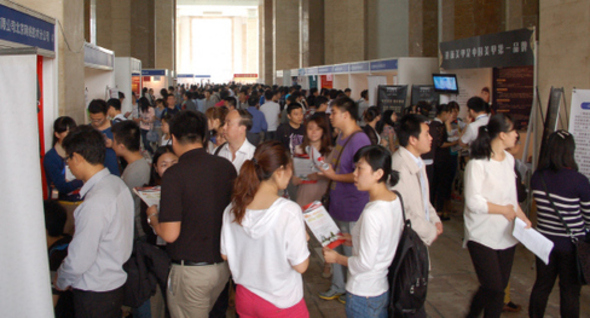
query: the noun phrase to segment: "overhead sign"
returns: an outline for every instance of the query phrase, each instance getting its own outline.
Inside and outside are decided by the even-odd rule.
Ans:
[[[301,76],[302,76],[306,75],[306,70],[304,69],[299,69],[298,71],[298,75]]]
[[[142,75],[145,76],[165,76],[166,74],[166,70],[162,69],[160,70],[142,70]]]
[[[256,73],[243,73],[241,74],[234,74],[234,78],[257,78],[258,76],[258,74]]]
[[[440,51],[441,68],[446,70],[455,69],[519,66],[534,65],[534,60],[533,47],[535,39],[535,33],[534,29],[525,28],[517,30],[473,37],[440,43],[439,47]]]
[[[398,60],[396,59],[391,59],[393,60],[388,60],[376,61],[370,62],[370,71],[374,71],[397,70],[398,66]]]
[[[360,63],[356,63],[350,64],[350,71],[353,72],[366,72],[370,70],[370,63],[368,62],[362,62]]]
[[[3,40],[32,47],[36,47],[53,52],[55,51],[55,24],[48,22],[49,18],[43,19],[30,15],[7,6],[0,4],[0,40]]]
[[[321,66],[323,67],[319,67],[318,70],[319,74],[332,74],[333,72],[334,67],[332,66]]]
[[[89,43],[84,43],[84,60],[85,66],[101,69],[110,70],[114,69],[114,63],[115,57],[113,52],[98,46],[93,45]]]
[[[340,64],[342,65],[338,65],[334,66],[334,73],[347,73],[349,70],[349,65],[347,64]]]
[[[194,78],[194,75],[192,74],[179,74],[178,73],[177,78]]]
[[[306,71],[307,75],[318,75],[318,68],[316,67],[312,67],[314,68],[308,68]]]

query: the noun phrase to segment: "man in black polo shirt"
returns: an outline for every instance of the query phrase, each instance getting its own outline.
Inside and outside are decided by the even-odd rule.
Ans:
[[[222,260],[220,253],[220,235],[223,211],[230,202],[233,181],[237,176],[237,172],[231,163],[226,159],[208,154],[203,146],[207,130],[207,118],[201,113],[185,110],[176,115],[170,123],[170,130],[174,152],[180,157],[178,163],[167,170],[162,179],[160,213],[154,208],[148,209],[148,219],[157,234],[167,242],[166,250],[172,260],[167,296],[171,317],[207,317],[215,302],[228,280],[230,275],[227,263]]]

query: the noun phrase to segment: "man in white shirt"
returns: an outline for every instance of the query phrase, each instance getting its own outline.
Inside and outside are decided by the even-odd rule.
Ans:
[[[122,317],[121,309],[124,299],[124,285],[127,279],[127,274],[123,269],[123,265],[131,256],[133,240],[134,203],[129,190],[120,178],[111,174],[103,165],[106,150],[103,134],[89,126],[79,126],[71,130],[63,142],[67,157],[66,162],[76,178],[83,181],[84,185],[79,192],[84,199],[83,203],[74,211],[76,231],[68,249],[68,255],[59,268],[54,283],[57,290],[73,289],[74,306],[77,317],[105,317],[109,318]]]
[[[227,141],[224,145],[222,145],[217,155],[228,159],[234,166],[239,174],[241,167],[246,160],[250,160],[253,156],[256,148],[247,140],[246,136],[252,125],[252,115],[246,110],[240,109],[231,111],[226,115],[224,126],[224,134]]]
[[[467,104],[469,115],[473,120],[465,129],[465,130],[459,141],[459,144],[464,147],[469,147],[473,141],[477,138],[480,126],[481,127],[488,124],[490,118],[488,113],[489,109],[489,105],[480,97],[473,97],[468,100]]]
[[[266,140],[271,140],[275,139],[276,131],[280,123],[280,106],[278,103],[280,95],[278,91],[268,90],[265,93],[266,102],[260,106],[260,110],[264,115],[268,126],[266,134]]]

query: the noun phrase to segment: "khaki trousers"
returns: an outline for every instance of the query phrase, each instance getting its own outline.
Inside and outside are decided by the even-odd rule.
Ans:
[[[228,281],[230,274],[227,262],[223,262],[212,265],[202,266],[189,266],[173,264],[168,278],[167,301],[172,318],[207,318],[217,299]]]

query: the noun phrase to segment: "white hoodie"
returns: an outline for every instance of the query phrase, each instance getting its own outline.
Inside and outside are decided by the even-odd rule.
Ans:
[[[289,308],[300,302],[303,297],[303,291],[302,276],[291,267],[303,263],[310,255],[307,245],[305,229],[301,208],[296,203],[280,197],[267,210],[247,210],[240,226],[234,219],[231,204],[225,209],[221,234],[221,254],[226,255],[235,282],[279,308]]]

